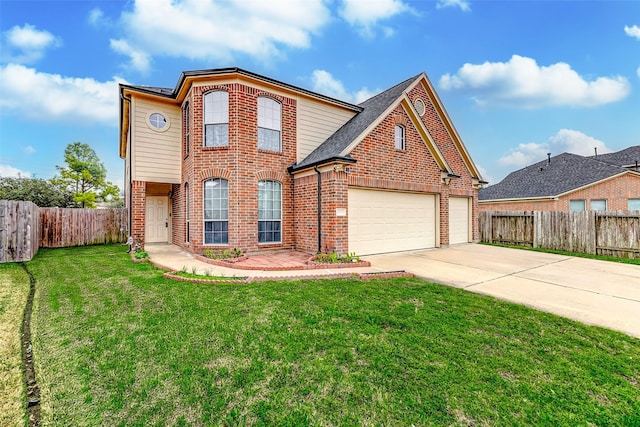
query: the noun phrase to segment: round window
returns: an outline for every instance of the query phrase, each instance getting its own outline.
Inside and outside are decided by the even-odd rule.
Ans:
[[[424,102],[420,99],[416,99],[414,102],[414,106],[419,115],[422,116],[425,112],[425,106]]]
[[[149,117],[149,123],[154,129],[158,130],[162,130],[166,128],[167,124],[167,120],[164,115],[163,115],[159,113],[152,113]]]

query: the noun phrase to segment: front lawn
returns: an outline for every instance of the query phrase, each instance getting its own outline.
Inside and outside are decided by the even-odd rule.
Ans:
[[[41,393],[43,425],[296,425],[338,426],[347,425],[507,425],[511,426],[640,425],[640,340],[613,331],[587,326],[547,313],[414,278],[367,280],[318,280],[221,285],[201,285],[168,280],[149,263],[133,263],[122,245],[43,250],[27,266],[38,281],[32,327],[36,368]]]

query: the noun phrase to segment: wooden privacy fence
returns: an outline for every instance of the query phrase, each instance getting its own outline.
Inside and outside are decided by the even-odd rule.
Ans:
[[[486,211],[479,214],[480,240],[484,242],[517,245],[582,253],[604,255],[627,258],[640,258],[640,211],[593,211],[571,212],[509,211]]]
[[[95,209],[41,208],[30,202],[16,201],[0,201],[0,262],[17,262],[30,260],[36,253],[39,247],[47,247],[52,248],[114,243],[125,243],[128,236],[128,218],[127,209]]]
[[[128,219],[126,209],[102,209],[40,208],[40,247],[57,247],[80,246],[126,242],[127,237]]]

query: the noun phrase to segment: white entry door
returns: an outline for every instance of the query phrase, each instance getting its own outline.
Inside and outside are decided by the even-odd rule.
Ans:
[[[435,232],[436,226],[435,215],[436,199],[434,195],[424,194],[358,189],[353,188],[348,190],[348,241],[349,251],[361,255],[429,248],[434,248],[436,243]]]
[[[148,196],[146,199],[146,214],[145,221],[146,223],[145,242],[149,243],[168,242],[168,199],[164,196]]]

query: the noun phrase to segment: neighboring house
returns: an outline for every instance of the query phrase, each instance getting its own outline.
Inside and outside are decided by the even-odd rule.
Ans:
[[[174,89],[120,85],[120,157],[125,159],[126,202],[131,214],[130,234],[141,243],[170,242],[198,254],[206,248],[224,249],[237,247],[248,253],[283,250],[366,254],[437,247],[477,240],[477,195],[482,178],[427,77],[423,73],[404,81],[357,106],[237,68],[183,72]]]
[[[586,157],[568,153],[564,153],[511,173],[499,183],[479,190],[479,207],[481,211],[496,210],[576,211],[593,210],[640,210],[640,169],[637,164],[640,160],[640,146],[634,146],[618,152]]]

